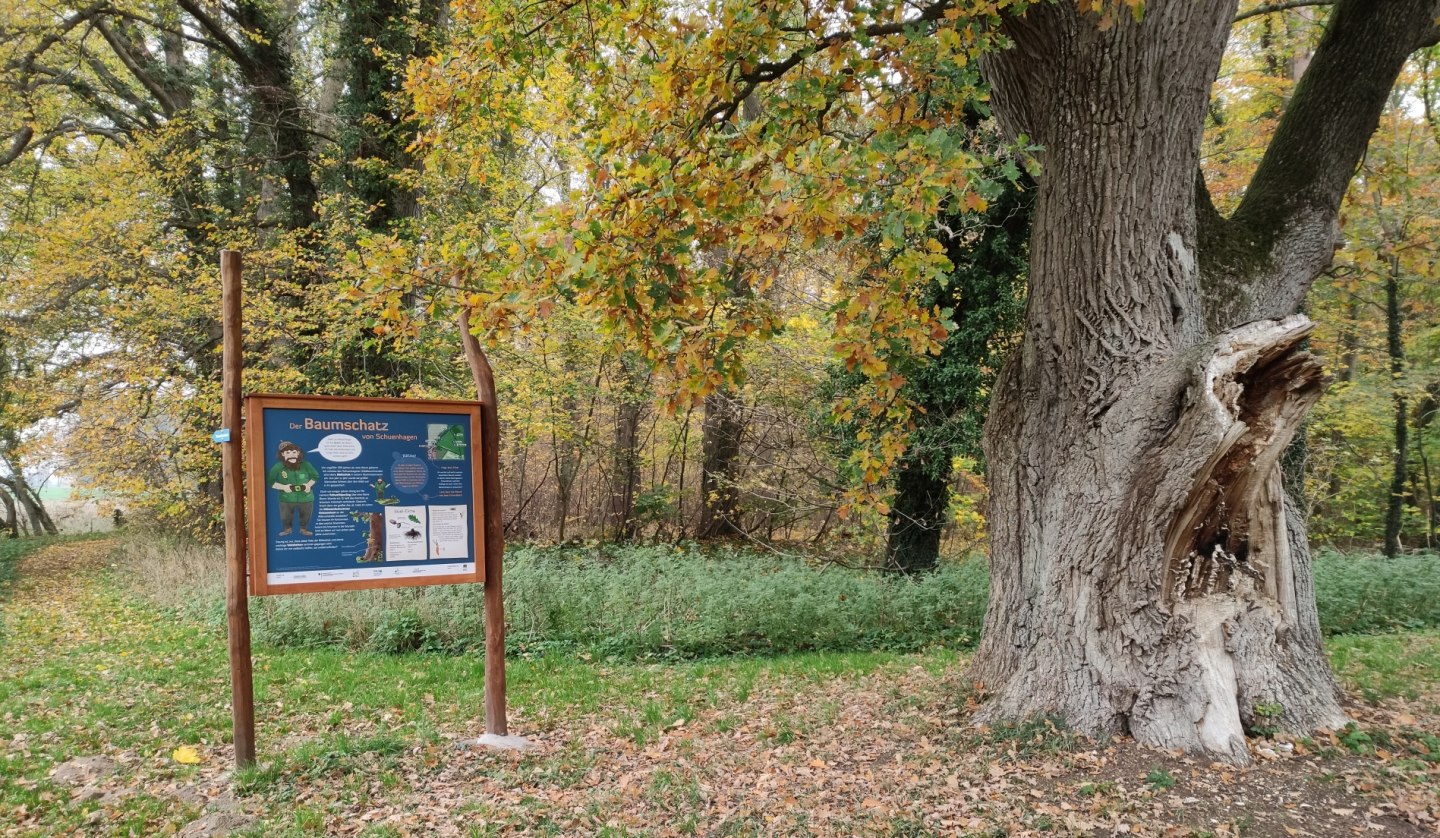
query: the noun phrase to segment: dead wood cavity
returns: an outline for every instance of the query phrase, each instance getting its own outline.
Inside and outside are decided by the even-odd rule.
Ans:
[[[1252,541],[1252,522],[1277,519],[1276,499],[1267,498],[1263,490],[1275,458],[1292,437],[1312,398],[1327,381],[1319,360],[1299,347],[1303,334],[1267,347],[1249,367],[1228,380],[1215,381],[1216,396],[1224,403],[1226,394],[1232,397],[1235,420],[1244,430],[1224,436],[1229,446],[1213,455],[1196,476],[1196,486],[1176,514],[1167,540],[1164,594],[1169,603],[1235,590],[1242,577],[1253,580],[1257,590],[1264,590],[1276,554],[1272,545]]]

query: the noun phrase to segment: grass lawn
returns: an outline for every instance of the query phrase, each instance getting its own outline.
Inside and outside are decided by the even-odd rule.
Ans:
[[[1017,727],[977,728],[958,652],[840,653],[657,664],[611,664],[568,655],[510,662],[511,729],[541,746],[530,756],[473,752],[455,745],[482,732],[482,661],[478,656],[376,655],[327,649],[256,648],[259,768],[233,775],[225,640],[211,629],[139,600],[107,564],[109,543],[90,539],[50,545],[26,558],[0,609],[0,834],[151,834],[174,830],[208,813],[230,813],[248,835],[1012,835],[1016,834],[1255,835],[1424,834],[1440,813],[1440,741],[1426,731],[1440,730],[1440,634],[1340,637],[1329,642],[1336,666],[1352,696],[1357,727],[1330,735],[1256,740],[1256,767],[1221,770],[1181,755],[1085,740],[1041,720]],[[67,782],[51,776],[56,766],[89,755],[107,758],[99,776]],[[0,580],[16,564],[0,552]]]

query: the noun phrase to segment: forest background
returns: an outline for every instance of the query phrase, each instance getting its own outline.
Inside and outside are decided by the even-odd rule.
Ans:
[[[664,4],[597,4],[585,18],[595,50],[519,28],[506,4],[337,0],[317,3],[151,0],[62,5],[0,0],[0,295],[0,524],[13,533],[54,529],[26,476],[55,465],[166,530],[212,536],[218,521],[219,249],[242,249],[246,259],[247,390],[451,398],[473,396],[460,352],[458,307],[472,307],[499,378],[506,535],[513,541],[733,539],[751,545],[912,572],[985,547],[986,488],[979,436],[993,376],[1016,339],[1023,307],[1032,149],[1000,141],[971,61],[985,37],[963,27],[904,58],[861,43],[859,57],[885,66],[871,89],[811,125],[799,113],[810,85],[823,100],[824,71],[800,72],[713,115],[695,145],[712,153],[757,154],[777,135],[808,131],[843,140],[706,193],[702,158],[636,154],[634,139],[695,122],[669,111],[696,76],[677,61],[699,26],[757,27],[806,9],[719,5],[682,12]],[[1334,380],[1302,439],[1311,540],[1341,548],[1432,549],[1437,545],[1440,438],[1440,283],[1435,282],[1440,219],[1440,48],[1426,48],[1408,63],[1346,199],[1335,263],[1310,294],[1311,344]],[[1327,5],[1241,3],[1208,121],[1204,169],[1217,206],[1233,208],[1322,32]],[[944,59],[948,74],[921,75],[919,64]]]

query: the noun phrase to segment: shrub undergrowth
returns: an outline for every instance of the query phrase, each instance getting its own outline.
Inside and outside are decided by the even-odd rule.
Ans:
[[[1408,554],[1389,559],[1377,555],[1353,554],[1320,551],[1315,558],[1315,579],[1316,597],[1322,629],[1329,635],[1440,628],[1440,555],[1433,553]]]
[[[913,650],[933,645],[968,646],[979,638],[988,591],[988,572],[979,556],[945,563],[935,573],[907,577],[742,552],[656,546],[507,549],[505,574],[507,644],[513,654],[568,652],[620,658],[690,658],[737,654],[770,654],[809,651]],[[457,652],[483,648],[483,611],[480,585],[459,585],[258,598],[250,602],[256,641],[287,646],[340,646],[384,652],[426,651]],[[1440,627],[1440,558],[1420,554],[1395,560],[1322,552],[1315,559],[1315,581],[1322,627],[1329,634]],[[223,566],[220,551],[210,548],[130,540],[119,559],[148,595],[223,627]]]

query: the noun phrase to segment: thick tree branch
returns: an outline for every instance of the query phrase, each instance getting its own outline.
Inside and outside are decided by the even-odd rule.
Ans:
[[[172,116],[180,109],[172,94],[142,66],[140,59],[136,57],[132,44],[103,21],[98,21],[96,27],[123,65],[160,105],[166,116]]]
[[[87,51],[81,50],[78,58],[90,68],[102,86],[97,86],[92,80],[79,76],[76,70],[37,64],[33,66],[34,75],[46,78],[30,82],[26,90],[32,90],[44,85],[62,87],[92,106],[118,130],[133,130],[141,120],[149,127],[158,127],[160,121],[152,105],[136,90],[113,74],[104,62]],[[105,98],[107,94],[120,100],[134,110],[134,114],[123,112]]]
[[[160,121],[154,107],[139,94],[136,90],[113,73],[103,60],[87,51],[82,51],[82,58],[109,92],[130,106],[149,127],[156,127]],[[82,94],[88,93],[92,99],[98,100],[100,92],[85,84]],[[101,110],[109,116],[115,110],[106,102]]]
[[[144,24],[162,33],[168,34],[178,39],[219,51],[225,51],[225,46],[216,40],[188,33],[182,28],[168,25],[154,18],[138,14],[133,11],[121,9],[111,9],[110,13],[117,17]]]
[[[29,148],[34,135],[34,130],[27,125],[20,128],[12,138],[9,146],[0,157],[0,166],[7,165],[15,160]]]
[[[1316,275],[1329,264],[1331,235],[1345,191],[1374,131],[1398,75],[1421,34],[1433,27],[1437,0],[1339,0],[1313,58],[1297,86],[1271,142],[1223,236],[1202,244],[1203,255],[1212,262],[1209,279],[1242,286],[1229,303],[1213,292],[1210,300],[1222,307],[1211,325],[1224,326],[1262,317],[1284,316],[1294,311]]]
[[[1236,215],[1236,221],[1251,222],[1265,221],[1272,231],[1285,223],[1293,213],[1309,209],[1337,210],[1352,175],[1379,120],[1395,81],[1419,34],[1433,27],[1436,0],[1390,0],[1382,5],[1360,0],[1346,0],[1338,4],[1308,69],[1296,87],[1295,92]]]
[[[6,166],[30,150],[45,147],[58,138],[70,133],[96,134],[123,143],[126,139],[122,133],[105,127],[66,117],[52,128],[37,136],[31,126],[24,126],[12,137],[9,145],[0,155],[0,167]]]
[[[1437,2],[1436,7],[1431,16],[1431,24],[1419,33],[1415,45],[1415,49],[1423,49],[1440,44],[1440,2]]]
[[[77,26],[92,19],[109,8],[108,0],[79,10],[63,19],[55,29],[43,36],[35,46],[26,52],[23,57],[7,62],[7,68],[20,71],[21,75],[28,73],[36,61],[53,46],[63,40],[68,33]]]
[[[246,48],[231,35],[221,22],[212,16],[194,0],[177,0],[177,4],[189,14],[216,42],[221,49],[248,75],[253,74],[256,69],[252,56]]]

